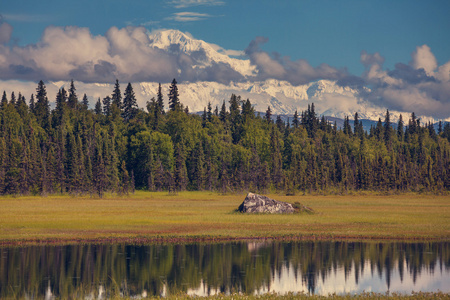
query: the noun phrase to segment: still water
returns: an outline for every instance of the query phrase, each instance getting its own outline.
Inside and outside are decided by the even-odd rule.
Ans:
[[[74,297],[104,298],[118,294],[140,298],[156,295],[163,296],[182,293],[201,296],[219,293],[246,293],[250,294],[299,292],[324,295],[331,293],[392,292],[404,293],[434,291],[450,292],[450,243],[371,243],[349,242],[240,242],[238,243],[169,245],[96,245],[40,246],[0,248],[0,298],[23,297],[69,298]]]

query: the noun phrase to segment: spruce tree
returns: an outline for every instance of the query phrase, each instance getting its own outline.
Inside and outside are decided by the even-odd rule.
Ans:
[[[78,105],[78,98],[76,94],[76,90],[73,79],[72,78],[69,90],[68,102],[68,106],[73,109],[76,109]]]
[[[242,113],[243,121],[245,122],[246,120],[254,118],[254,108],[253,108],[249,99],[247,99],[247,100],[243,102],[242,107]]]
[[[121,109],[122,107],[122,98],[119,81],[116,78],[115,86],[112,95],[112,104],[116,105],[117,108]]]
[[[403,119],[401,114],[400,114],[398,123],[397,128],[397,136],[399,141],[403,141],[404,131],[404,124]]]
[[[30,113],[36,114],[35,113],[35,105],[34,94],[31,94],[29,104],[29,109]]]
[[[95,114],[98,115],[102,114],[102,106],[100,98],[98,98],[98,102],[97,100],[94,111]]]
[[[387,109],[384,122],[384,141],[386,145],[389,145],[390,143],[391,138],[392,134],[392,129],[391,125],[389,109],[388,111]]]
[[[6,91],[4,91],[2,96],[1,103],[1,109],[5,109],[7,104],[8,104],[8,100],[7,98]]]
[[[88,110],[89,106],[89,102],[88,98],[86,94],[84,94],[82,101],[82,105],[84,106],[82,106],[84,110]]]
[[[36,95],[35,114],[39,124],[41,125],[41,127],[47,130],[50,130],[50,114],[49,101],[47,97],[47,93],[45,85],[43,81],[41,80],[38,84],[38,86],[36,90]]]
[[[272,121],[271,116],[272,118],[272,112],[270,107],[269,105],[266,111],[265,117],[265,121],[266,119],[267,123],[271,123]]]
[[[54,111],[53,112],[53,123],[54,127],[56,127],[62,125],[65,114],[67,97],[67,93],[64,88],[61,88],[58,92],[56,98],[56,106]]]
[[[180,110],[181,108],[178,91],[177,82],[175,78],[174,78],[170,86],[169,91],[168,97],[169,101],[169,109],[172,111]]]
[[[294,115],[293,119],[292,124],[294,128],[298,128],[300,124],[299,118],[297,110],[296,110],[294,114]]]
[[[108,96],[107,96],[102,100],[103,104],[103,114],[106,116],[110,116],[111,114],[111,102],[112,102],[110,97]]]
[[[211,102],[208,101],[207,110],[207,118],[208,122],[212,122],[212,109]]]
[[[219,119],[223,122],[221,123],[226,123],[227,118],[227,114],[225,100],[224,99],[219,115]]]
[[[138,109],[136,98],[131,83],[128,83],[127,87],[124,94],[123,108],[123,112],[122,115],[125,121],[128,122],[136,116]]]
[[[14,91],[11,93],[11,97],[10,102],[14,107],[16,104],[16,99]]]
[[[165,113],[164,108],[164,103],[162,91],[161,84],[160,82],[159,85],[158,90],[157,97],[158,113],[163,114]]]

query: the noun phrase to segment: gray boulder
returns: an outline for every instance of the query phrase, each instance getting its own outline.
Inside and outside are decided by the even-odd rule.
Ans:
[[[294,209],[292,205],[288,203],[274,200],[265,196],[257,195],[259,194],[248,193],[248,194],[242,204],[239,206],[238,211],[246,213],[294,213]]]

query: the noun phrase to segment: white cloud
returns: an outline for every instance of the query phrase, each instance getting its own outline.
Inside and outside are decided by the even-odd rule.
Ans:
[[[418,46],[411,56],[412,56],[411,66],[417,69],[423,68],[426,72],[427,74],[431,76],[436,68],[437,68],[437,61],[434,55],[431,51],[430,47],[426,45],[421,45],[423,46]]]
[[[436,59],[430,48],[426,45],[418,46],[411,55],[412,59],[409,66],[401,63],[397,63],[394,70],[389,71],[382,68],[382,63],[384,60],[378,53],[371,55],[363,51],[361,55],[361,62],[366,65],[367,70],[363,76],[367,84],[371,84],[371,91],[363,96],[376,105],[384,106],[390,109],[401,111],[414,112],[419,115],[431,116],[442,119],[447,119],[450,114],[450,61],[439,67],[438,66]]]
[[[226,4],[222,1],[216,0],[172,0],[174,1],[169,1],[169,4],[173,5],[176,8],[183,8],[195,6],[215,6],[222,5]]]
[[[368,54],[364,49],[361,53],[360,60],[363,65],[367,67],[374,64],[383,65],[384,62],[384,58],[377,52],[373,54]]]
[[[167,18],[169,20],[174,20],[180,22],[187,22],[204,20],[205,19],[211,17],[211,15],[203,13],[189,12],[177,12],[179,13],[174,13],[172,16]]]
[[[226,49],[223,48],[218,45],[210,43],[208,43],[213,49],[219,53],[229,56],[244,56],[245,54],[245,52],[240,50],[236,50]]]

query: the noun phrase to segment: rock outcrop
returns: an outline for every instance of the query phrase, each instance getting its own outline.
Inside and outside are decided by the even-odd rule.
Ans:
[[[242,204],[239,206],[238,211],[246,213],[294,213],[294,209],[292,205],[288,203],[279,201],[269,198],[265,196],[257,195],[259,194],[248,193],[248,194]]]

